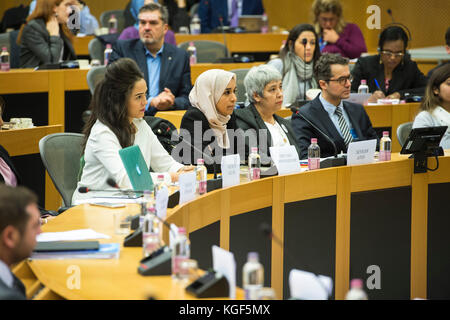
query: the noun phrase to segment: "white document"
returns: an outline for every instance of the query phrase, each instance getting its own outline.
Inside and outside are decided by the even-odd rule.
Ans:
[[[213,262],[213,267],[214,271],[222,273],[228,281],[230,290],[230,299],[236,299],[236,264],[234,254],[217,246],[212,246]]]
[[[180,203],[180,205],[194,199],[196,194],[196,175],[194,170],[193,172],[189,172],[179,175],[180,197],[179,205]]]
[[[240,158],[238,154],[234,154],[236,155],[223,156],[221,160],[222,179],[223,187],[224,188],[240,184]]]
[[[349,98],[342,100],[345,101],[363,105],[367,105],[367,102],[371,95],[370,93],[350,93],[350,94]]]
[[[290,272],[289,278],[290,294],[292,298],[304,300],[327,300],[332,293],[332,289],[333,285],[332,278],[320,275],[317,276],[312,273],[294,269]]]
[[[39,234],[36,239],[39,242],[64,241],[76,241],[80,240],[103,239],[110,239],[110,236],[104,234],[98,233],[91,229],[80,229],[78,230],[74,230],[63,232],[47,232]]]
[[[167,186],[164,186],[157,192],[156,197],[156,205],[155,203],[156,211],[158,217],[164,220],[166,218],[167,214],[167,210],[169,193]]]
[[[178,234],[178,228],[174,223],[170,224],[169,239],[169,244],[171,248],[176,238]]]
[[[286,174],[297,173],[301,171],[299,158],[295,146],[289,145],[290,146],[274,147],[269,148],[272,160],[277,168],[278,175],[282,175]]]
[[[361,141],[357,142],[353,142],[349,144],[347,152],[347,165],[353,165],[373,163],[374,161],[374,154],[376,149],[377,139],[373,139],[371,140]]]

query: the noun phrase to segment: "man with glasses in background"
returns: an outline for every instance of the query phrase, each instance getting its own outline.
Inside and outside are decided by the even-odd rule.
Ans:
[[[341,100],[349,98],[352,78],[348,67],[349,60],[338,54],[324,54],[317,61],[314,68],[314,73],[322,92],[313,100],[300,108],[300,110],[293,113],[292,118],[292,127],[295,133],[298,145],[300,148],[300,159],[306,159],[308,154],[308,148],[311,143],[311,138],[317,138],[321,151],[321,157],[326,157],[342,152],[346,153],[349,143],[353,141],[357,141],[377,139],[377,135],[363,106],[358,104],[348,102]]]

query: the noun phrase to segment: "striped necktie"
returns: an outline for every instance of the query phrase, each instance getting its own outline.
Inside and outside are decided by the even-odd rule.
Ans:
[[[352,136],[350,132],[349,128],[345,119],[343,115],[343,112],[340,106],[337,106],[335,112],[338,117],[338,121],[341,132],[346,146],[348,147],[348,145],[351,141],[352,143]]]

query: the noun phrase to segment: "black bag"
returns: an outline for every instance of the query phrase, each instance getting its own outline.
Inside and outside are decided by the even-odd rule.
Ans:
[[[178,143],[177,141],[172,141],[171,138],[173,132],[177,132],[176,127],[168,120],[157,117],[149,116],[145,116],[144,119],[150,127],[166,151],[170,154],[174,148]]]

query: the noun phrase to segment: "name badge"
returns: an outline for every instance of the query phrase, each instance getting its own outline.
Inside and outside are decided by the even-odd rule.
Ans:
[[[223,156],[221,160],[222,180],[223,188],[232,186],[240,184],[240,158],[238,154],[234,154],[236,155]]]
[[[190,172],[179,175],[180,197],[179,205],[180,204],[182,204],[192,200],[195,198],[196,188],[196,177],[195,172]]]
[[[270,152],[272,160],[277,168],[279,176],[280,175],[296,173],[301,171],[299,158],[295,146],[291,145],[286,146],[276,147],[270,147]]]
[[[374,140],[369,140],[350,143],[348,147],[347,154],[347,165],[351,165],[366,164],[374,162],[374,155],[376,147],[377,139],[372,139]]]

